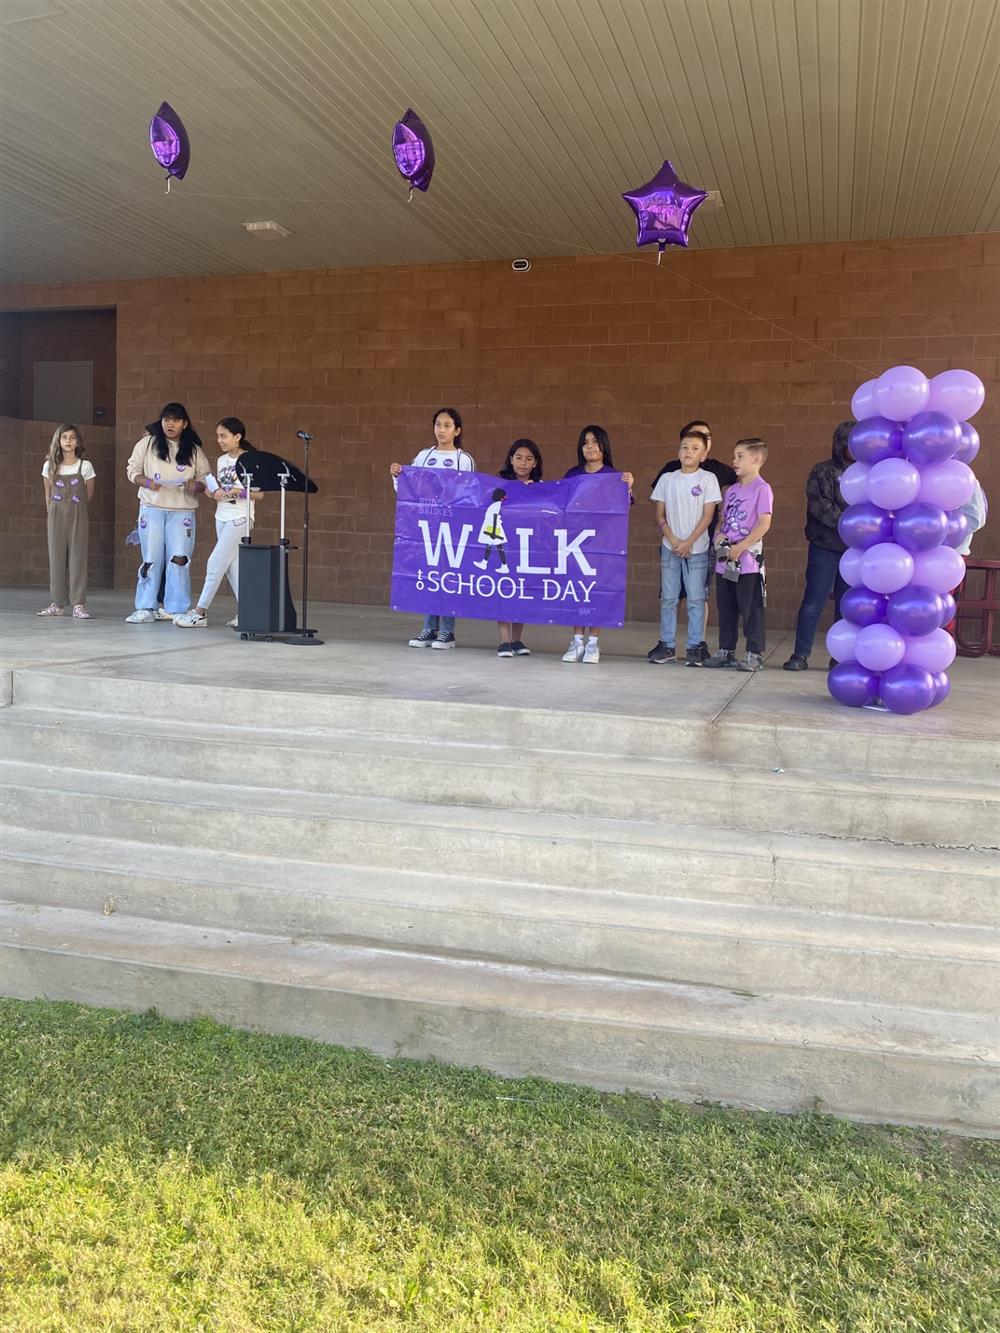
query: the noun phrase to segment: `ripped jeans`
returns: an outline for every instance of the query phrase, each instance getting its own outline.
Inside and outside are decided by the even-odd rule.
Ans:
[[[195,511],[186,509],[164,509],[142,504],[140,508],[139,528],[141,559],[135,598],[136,609],[156,610],[157,595],[164,566],[166,571],[163,607],[169,614],[178,615],[190,608],[190,568],[195,536]]]

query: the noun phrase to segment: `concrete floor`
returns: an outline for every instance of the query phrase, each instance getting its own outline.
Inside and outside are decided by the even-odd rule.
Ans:
[[[755,675],[649,665],[644,656],[655,640],[655,628],[643,622],[602,634],[602,661],[597,667],[563,664],[559,658],[568,640],[568,630],[529,626],[525,636],[535,655],[519,659],[496,659],[496,630],[492,623],[464,621],[458,624],[459,649],[446,653],[409,649],[406,640],[419,626],[419,618],[378,607],[313,603],[309,619],[325,642],[314,648],[239,639],[224,623],[234,613],[231,600],[219,598],[208,629],[184,631],[168,623],[133,626],[123,623],[133,606],[128,591],[102,591],[90,597],[93,620],[39,619],[33,613],[47,601],[44,589],[4,589],[0,595],[0,662],[4,668],[61,666],[78,675],[301,692],[427,699],[576,712],[583,711],[706,722],[774,723],[848,733],[1000,742],[1000,658],[957,659],[952,670],[953,694],[942,707],[911,717],[842,708],[829,697],[825,687],[826,654],[819,642],[813,660],[817,668],[796,675],[779,669],[791,650],[791,633],[771,634],[766,670]]]

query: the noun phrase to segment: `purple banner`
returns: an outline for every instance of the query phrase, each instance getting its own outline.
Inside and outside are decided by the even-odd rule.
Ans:
[[[491,620],[548,624],[620,627],[624,621],[629,501],[627,488],[618,474],[598,473],[555,482],[527,484],[478,473],[441,473],[427,468],[405,468],[399,478],[391,596],[393,610]]]

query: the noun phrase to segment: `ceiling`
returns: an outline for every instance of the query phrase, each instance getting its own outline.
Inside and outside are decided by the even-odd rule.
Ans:
[[[634,223],[620,193],[649,179],[668,156],[684,181],[722,193],[723,209],[695,214],[691,245],[713,247],[962,233],[1000,228],[1000,5],[993,0],[3,0],[0,23],[0,282],[43,282],[615,252],[634,244]],[[392,124],[412,105],[433,133],[438,165],[429,192],[408,202],[389,149]],[[192,145],[190,171],[167,195],[147,140],[148,121],[162,99],[171,102],[186,123]],[[291,231],[282,241],[260,241],[243,232],[243,221],[272,219]]]

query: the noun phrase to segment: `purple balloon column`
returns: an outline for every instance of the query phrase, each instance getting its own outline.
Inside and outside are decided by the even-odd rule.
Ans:
[[[859,387],[851,402],[857,419],[849,446],[856,461],[843,473],[840,490],[848,506],[840,520],[840,533],[848,548],[841,560],[841,574],[850,586],[841,603],[842,618],[830,628],[826,647],[837,663],[828,674],[828,689],[837,702],[857,708],[880,701],[889,711],[909,715],[943,702],[951,691],[947,670],[955,656],[955,642],[944,628],[954,616],[955,603],[950,594],[964,577],[965,563],[955,548],[962,546],[970,529],[961,508],[970,501],[977,483],[969,465],[980,449],[979,435],[968,420],[982,407],[986,392],[979,378],[964,370],[949,370],[929,380],[914,366],[897,366]]]

